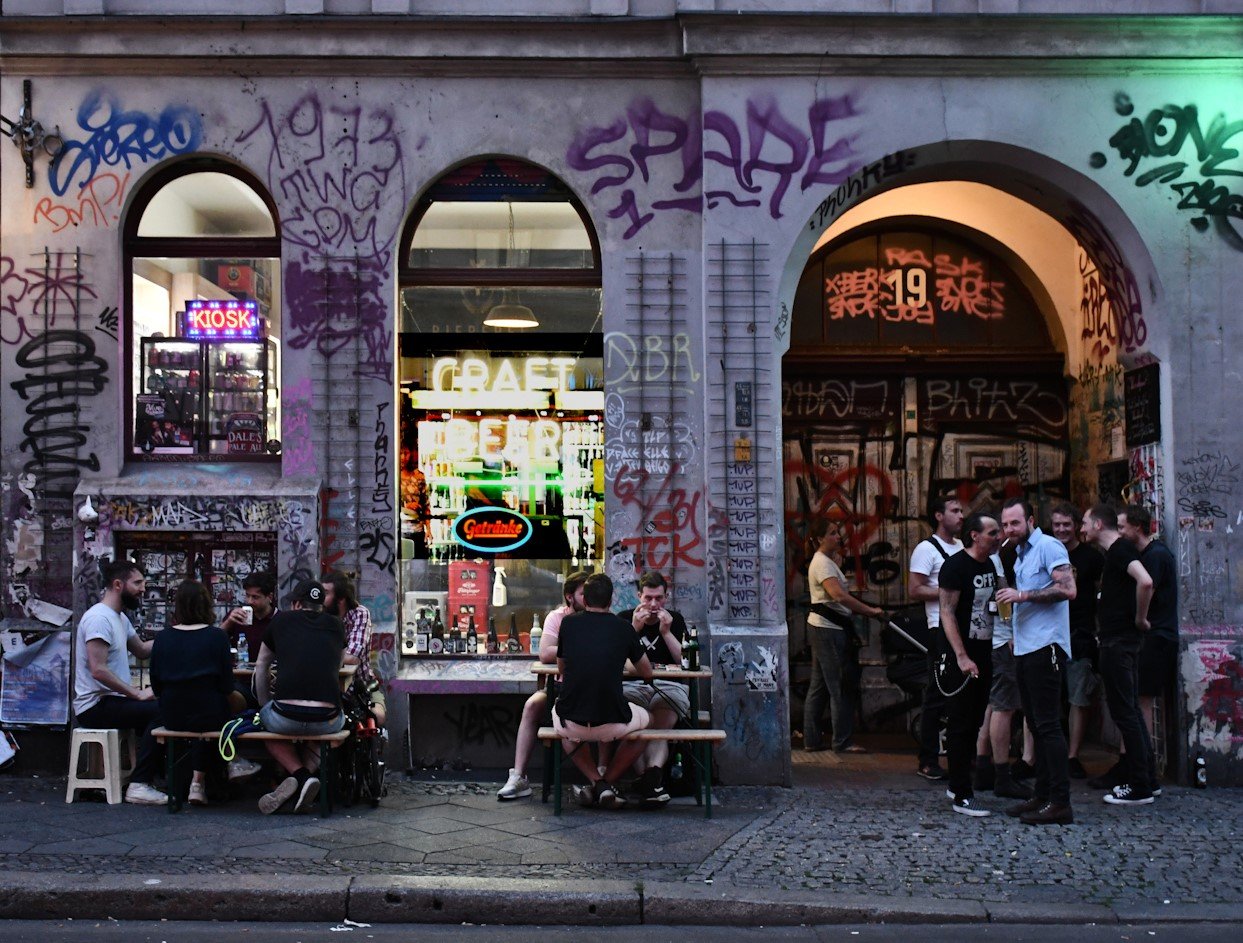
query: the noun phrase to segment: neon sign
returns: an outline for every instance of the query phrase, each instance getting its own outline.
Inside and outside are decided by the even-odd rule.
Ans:
[[[461,545],[476,552],[495,553],[504,553],[517,550],[530,540],[534,529],[530,520],[519,513],[500,507],[481,507],[466,512],[458,516],[453,525],[454,536]]]
[[[235,299],[221,300],[216,299],[204,300],[195,299],[186,301],[183,336],[188,339],[221,340],[257,339],[261,337],[261,322],[256,301]]]
[[[442,357],[435,360],[432,369],[431,379],[433,391],[470,391],[500,393],[517,393],[571,389],[570,378],[573,374],[576,358],[567,356],[553,357],[530,356],[522,358],[521,373],[510,358],[503,358],[493,363],[481,358]]]
[[[464,461],[478,457],[486,463],[499,464],[503,461],[518,467],[526,467],[534,463],[556,463],[560,462],[561,424],[553,420],[491,417],[476,420],[454,418],[446,422],[422,421],[418,423],[419,454],[424,455],[439,455],[450,461]]]

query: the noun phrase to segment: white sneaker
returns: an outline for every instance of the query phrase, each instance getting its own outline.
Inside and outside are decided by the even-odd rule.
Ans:
[[[196,782],[192,782],[189,788],[188,801],[191,805],[202,806],[208,805],[204,784]]]
[[[276,788],[259,799],[258,806],[261,813],[267,815],[271,815],[292,798],[298,791],[298,782],[295,776],[290,775],[285,778]]]
[[[167,805],[169,800],[167,795],[147,783],[131,782],[127,787],[124,798],[126,802],[133,804],[150,805]]]
[[[517,769],[511,769],[506,783],[497,793],[498,800],[503,801],[512,800],[529,797],[532,793],[527,776],[518,773]]]
[[[310,810],[320,791],[321,783],[317,777],[311,775],[303,784],[294,807],[295,813],[304,813]]]
[[[262,768],[260,764],[244,758],[240,757],[228,763],[228,781],[235,782],[247,779],[256,775]]]

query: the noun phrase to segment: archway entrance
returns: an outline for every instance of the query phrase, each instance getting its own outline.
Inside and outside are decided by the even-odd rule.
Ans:
[[[896,187],[852,208],[821,232],[793,292],[790,347],[782,363],[788,626],[791,634],[791,705],[796,748],[810,664],[805,638],[808,522],[825,515],[842,523],[844,541],[843,569],[864,599],[893,610],[908,605],[907,570],[911,551],[931,530],[927,522],[931,497],[953,493],[968,511],[1021,493],[1042,509],[1067,498],[1086,503],[1127,483],[1113,479],[1129,459],[1122,433],[1120,382],[1127,352],[1111,303],[1121,296],[1102,285],[1101,245],[1067,224],[1067,215],[978,183],[947,181]],[[917,714],[918,684],[895,685],[877,623],[862,641],[859,703],[864,740],[913,757],[916,742],[905,732]]]

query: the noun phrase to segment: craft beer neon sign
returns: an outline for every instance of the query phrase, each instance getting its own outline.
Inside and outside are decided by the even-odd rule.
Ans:
[[[260,338],[261,319],[258,312],[257,301],[232,299],[226,300],[196,300],[187,300],[184,316],[184,337],[189,339],[210,340],[235,340]]]

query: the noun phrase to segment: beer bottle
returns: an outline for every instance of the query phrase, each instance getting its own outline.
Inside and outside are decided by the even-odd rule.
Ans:
[[[426,609],[420,608],[416,621],[416,654],[428,654],[430,650],[431,628]]]
[[[436,606],[434,619],[431,630],[431,636],[429,642],[429,652],[432,654],[440,654],[445,653],[445,631],[439,608]]]
[[[683,667],[694,672],[699,669],[699,646],[696,627],[693,623],[688,630],[688,636],[682,645],[682,655]]]
[[[473,655],[479,653],[479,640],[473,614],[469,618],[469,623],[465,638],[465,653]]]
[[[521,644],[516,626],[516,615],[511,613],[511,618],[509,633],[506,647],[508,653],[513,654],[521,653]]]
[[[495,616],[490,616],[486,644],[486,652],[489,654],[497,654],[500,650],[500,645],[496,625]]]

